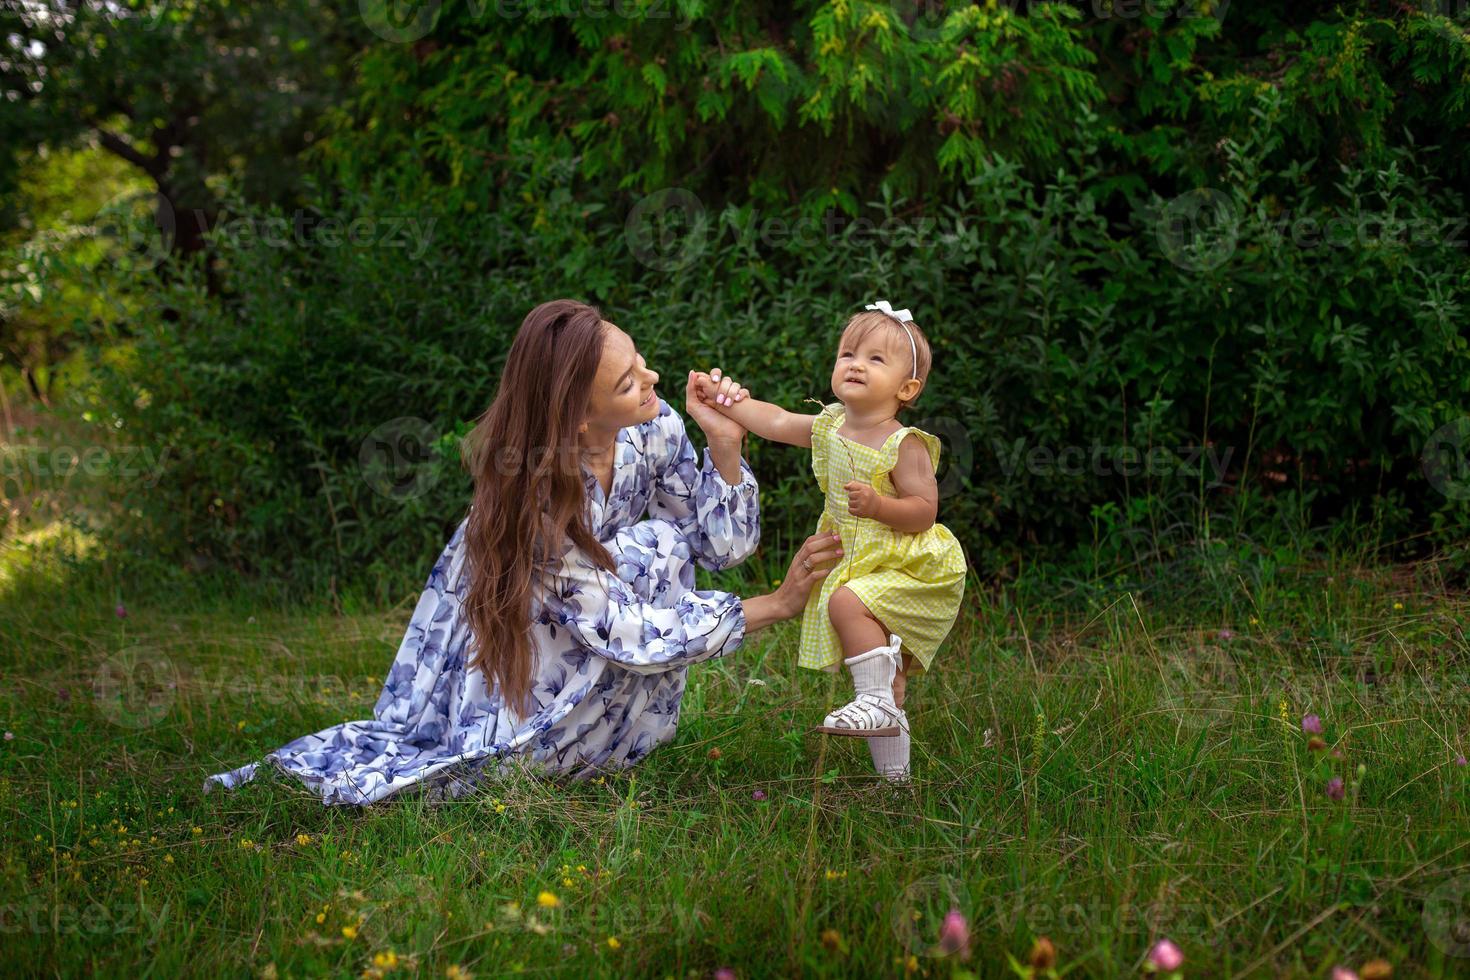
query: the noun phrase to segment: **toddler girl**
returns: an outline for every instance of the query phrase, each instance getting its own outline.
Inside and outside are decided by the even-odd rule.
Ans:
[[[895,311],[884,300],[849,318],[841,336],[830,384],[837,401],[817,415],[796,414],[745,396],[749,393],[717,369],[699,378],[705,399],[760,437],[812,449],[812,466],[826,503],[817,530],[840,533],[844,557],[809,598],[802,623],[798,666],[835,671],[839,660],[851,669],[856,698],[827,715],[816,731],[866,738],[878,774],[897,782],[909,780],[910,734],[902,704],[909,672],[928,670],[937,649],[954,624],[963,592],[966,562],[957,538],[937,522],[939,439],[897,420],[921,393],[931,364],[930,346],[907,309]]]

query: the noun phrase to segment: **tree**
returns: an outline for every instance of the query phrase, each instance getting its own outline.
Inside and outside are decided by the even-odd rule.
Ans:
[[[158,222],[175,253],[188,257],[204,248],[204,234],[220,218],[222,183],[248,202],[289,204],[298,198],[302,173],[323,110],[341,98],[351,81],[350,60],[372,36],[360,20],[331,7],[270,0],[242,3],[207,0],[67,2],[60,0],[15,0],[0,8],[0,193],[8,200],[15,188],[17,153],[43,145],[62,148],[90,141],[136,168],[157,188]],[[0,212],[0,227],[12,226],[17,215]]]

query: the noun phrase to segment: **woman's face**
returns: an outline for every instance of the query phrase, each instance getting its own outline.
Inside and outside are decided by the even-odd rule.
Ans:
[[[659,414],[659,402],[654,387],[660,376],[648,367],[631,338],[614,324],[604,321],[603,353],[589,402],[587,427],[605,433],[649,421]]]

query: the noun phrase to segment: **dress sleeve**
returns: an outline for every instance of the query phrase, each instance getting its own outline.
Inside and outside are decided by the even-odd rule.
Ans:
[[[741,458],[741,482],[733,486],[724,481],[707,448],[700,462],[681,416],[662,400],[660,415],[650,422],[645,450],[653,470],[653,490],[649,506],[649,515],[673,521],[690,544],[700,565],[713,572],[740,563],[753,553],[761,540],[757,481],[745,458]]]
[[[572,642],[633,672],[657,673],[707,660],[735,650],[743,640],[746,624],[743,602],[737,595],[710,590],[687,591],[668,604],[656,606],[642,601],[621,579],[597,566],[579,549],[572,547],[563,555],[558,569],[546,578],[539,616],[555,633],[565,628]]]
[[[823,494],[827,494],[828,462],[831,445],[832,432],[841,423],[845,409],[840,403],[825,405],[822,412],[814,418],[812,432],[812,466],[819,488]]]

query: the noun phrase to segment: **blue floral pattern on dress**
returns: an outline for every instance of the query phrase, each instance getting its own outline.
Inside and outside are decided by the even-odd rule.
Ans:
[[[701,465],[680,416],[662,401],[656,419],[618,432],[611,489],[606,495],[594,475],[585,471],[592,531],[615,559],[615,576],[567,544],[556,569],[541,581],[530,615],[534,673],[531,714],[520,719],[480,670],[466,669],[468,622],[462,615],[465,521],[461,521],[431,571],[369,720],[345,722],[289,742],[259,761],[205,778],[204,789],[234,788],[255,778],[264,763],[298,779],[330,805],[368,805],[415,787],[438,799],[472,792],[499,765],[512,762],[580,781],[602,771],[632,766],[675,735],[688,665],[729,653],[741,644],[746,627],[742,600],[730,593],[695,589],[695,563],[713,571],[737,564],[754,552],[760,535],[757,483],[746,461],[741,461],[742,482],[732,487],[723,479],[706,449]]]

